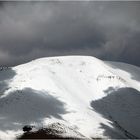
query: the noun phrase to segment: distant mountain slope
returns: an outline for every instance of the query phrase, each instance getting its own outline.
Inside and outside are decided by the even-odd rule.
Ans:
[[[65,56],[61,57],[56,57],[42,58],[8,69],[2,69],[0,72],[0,139],[13,139],[23,134],[22,128],[27,125],[33,126],[33,132],[45,127],[46,132],[51,124],[55,130],[54,132],[62,132],[56,135],[66,138],[118,138],[140,138],[140,121],[140,91],[140,68],[138,67],[123,63],[113,62],[105,62],[93,57],[87,56]],[[60,124],[59,127],[52,124]],[[61,131],[57,131],[61,129]]]

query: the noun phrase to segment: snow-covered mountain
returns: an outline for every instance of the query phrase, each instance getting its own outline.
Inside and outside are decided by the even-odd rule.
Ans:
[[[61,130],[61,137],[82,138],[94,139],[99,138],[140,138],[140,68],[138,67],[123,63],[102,61],[96,58],[88,56],[65,56],[61,57],[52,57],[39,59],[11,68],[1,68],[0,73],[0,139],[13,139],[24,133],[21,129],[26,125],[34,126],[32,132],[41,128],[46,128],[50,127],[56,130]]]

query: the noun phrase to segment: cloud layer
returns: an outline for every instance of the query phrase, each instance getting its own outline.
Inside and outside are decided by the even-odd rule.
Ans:
[[[0,65],[6,65],[11,66],[26,62],[33,59],[46,56],[67,55],[91,55],[106,60],[120,61],[129,63],[140,66],[140,15],[140,2],[71,2],[58,2],[6,2],[0,4]]]

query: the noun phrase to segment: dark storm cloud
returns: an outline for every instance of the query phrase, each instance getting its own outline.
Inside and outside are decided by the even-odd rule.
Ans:
[[[140,2],[71,2],[66,2],[59,2],[6,2],[1,4],[0,9],[0,65],[14,65],[28,61],[36,58],[45,56],[66,55],[91,55],[107,60],[112,60],[125,62],[140,66],[140,59],[139,55],[140,49],[140,20],[139,16],[140,12]]]

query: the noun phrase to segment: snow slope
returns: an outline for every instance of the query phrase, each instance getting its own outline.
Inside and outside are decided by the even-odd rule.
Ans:
[[[66,126],[64,136],[72,137],[93,138],[140,138],[140,93],[140,68],[138,67],[127,64],[115,62],[104,62],[94,57],[86,56],[65,56],[61,57],[52,57],[39,59],[8,69],[3,69],[0,73],[0,139],[11,139],[23,133],[22,127],[26,125],[33,125],[37,128],[46,127],[51,124],[59,122],[62,126]]]

